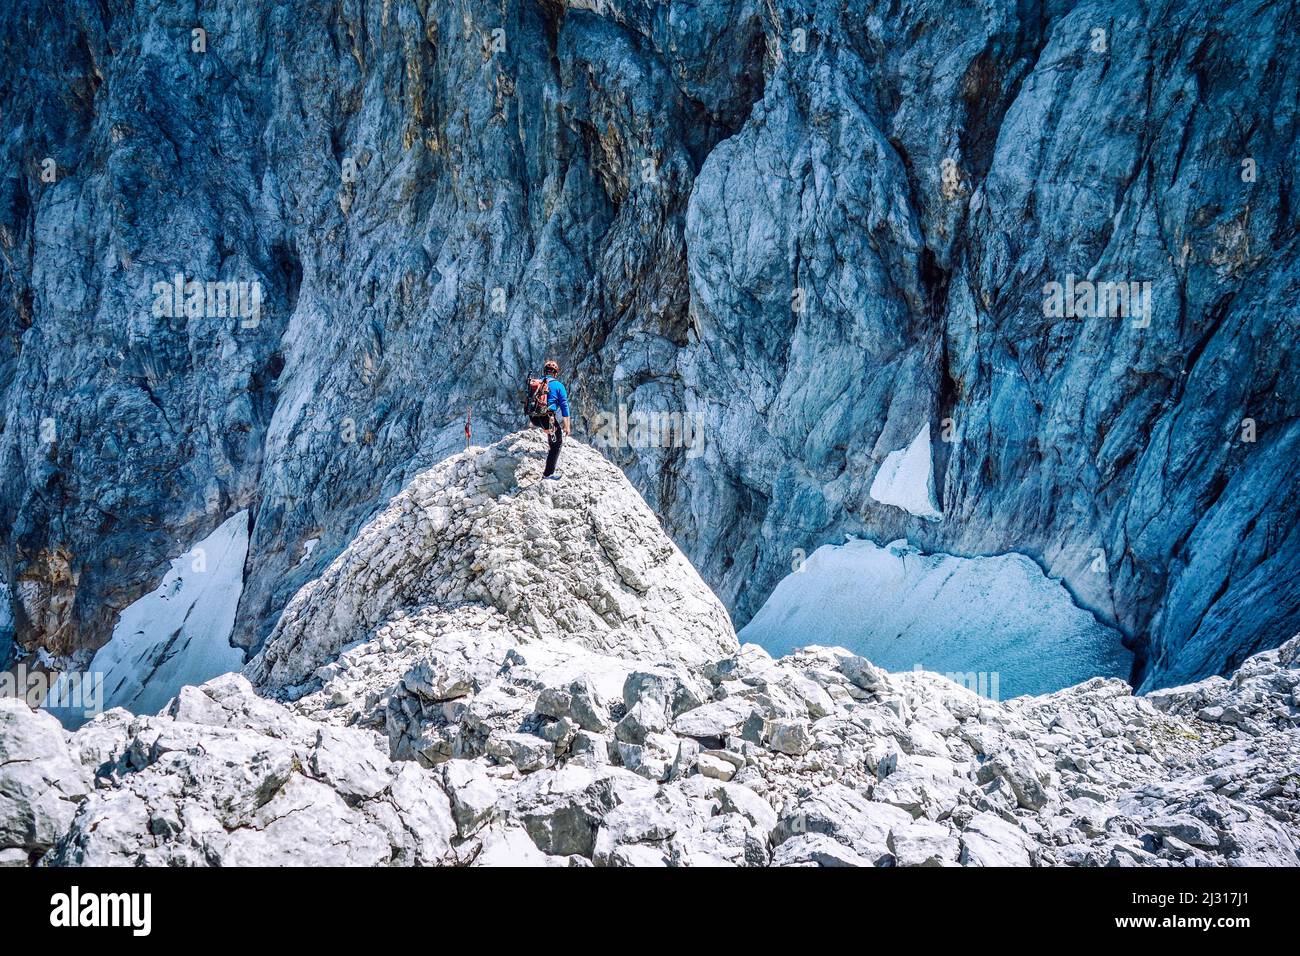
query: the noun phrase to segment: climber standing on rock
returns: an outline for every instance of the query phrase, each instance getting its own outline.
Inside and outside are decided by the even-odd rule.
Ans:
[[[542,378],[529,378],[525,400],[525,410],[532,424],[547,431],[549,448],[543,478],[557,481],[558,477],[554,474],[564,437],[571,434],[567,389],[556,377],[560,370],[558,362],[554,359],[548,359],[544,364]]]

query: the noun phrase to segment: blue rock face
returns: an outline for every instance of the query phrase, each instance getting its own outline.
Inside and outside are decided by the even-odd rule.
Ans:
[[[174,556],[245,506],[255,515],[236,630],[241,644],[259,645],[289,596],[337,554],[367,515],[417,471],[460,446],[468,407],[478,442],[518,427],[519,378],[551,352],[562,358],[584,438],[620,411],[676,414],[698,424],[699,441],[618,439],[609,449],[742,625],[799,557],[850,532],[965,556],[1025,552],[1134,646],[1147,687],[1221,671],[1300,630],[1296,201],[1299,76],[1295,3],[1063,3],[599,2],[233,2],[192,5],[11,1],[0,43],[0,394],[0,527],[19,643],[64,654],[104,642],[120,609],[155,586]],[[874,500],[868,493],[881,463],[931,426],[938,522]]]

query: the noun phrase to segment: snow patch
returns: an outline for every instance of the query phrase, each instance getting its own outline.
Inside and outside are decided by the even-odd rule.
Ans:
[[[1052,692],[1096,676],[1127,677],[1132,658],[1120,643],[1120,634],[1074,604],[1068,591],[1024,554],[964,558],[943,554],[925,554],[902,539],[881,548],[870,541],[850,539],[844,546],[821,546],[798,571],[785,577],[739,636],[778,656],[807,645],[840,645],[893,672],[919,668],[946,674],[971,687],[1002,698]]]
[[[191,550],[176,559],[158,587],[122,611],[109,642],[96,653],[89,666],[89,674],[103,674],[104,709],[120,706],[139,714],[155,714],[185,685],[197,685],[242,667],[244,652],[231,646],[230,637],[244,581],[244,566],[248,544],[248,513],[245,509],[229,518]],[[59,700],[65,678],[59,678],[47,699]],[[81,714],[78,710],[66,715],[56,708],[55,713],[66,723]]]
[[[901,508],[916,516],[935,521],[943,519],[935,495],[929,426],[926,422],[906,449],[897,450],[888,454],[876,474],[869,491],[870,497],[881,503]]]
[[[319,537],[311,537],[304,541],[302,547],[302,554],[294,567],[299,567],[306,563],[310,558],[319,542]]]

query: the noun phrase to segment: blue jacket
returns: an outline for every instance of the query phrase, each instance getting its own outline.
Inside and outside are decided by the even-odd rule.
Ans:
[[[565,418],[569,417],[569,409],[567,391],[564,385],[557,380],[551,379],[548,384],[548,408],[553,411],[558,410],[559,415]]]

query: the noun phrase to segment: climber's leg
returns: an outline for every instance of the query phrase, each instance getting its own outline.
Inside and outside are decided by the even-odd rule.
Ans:
[[[548,436],[549,449],[543,477],[548,478],[553,476],[560,453],[563,440],[563,428],[552,414]]]

